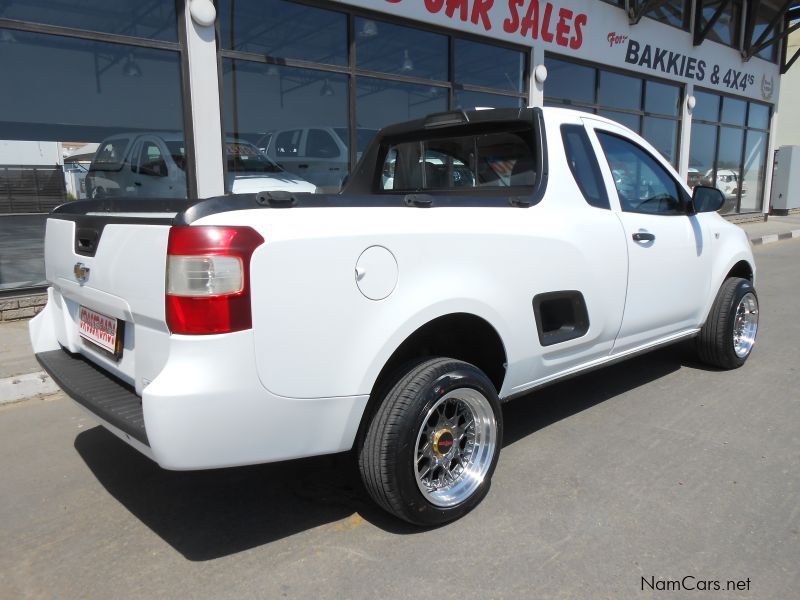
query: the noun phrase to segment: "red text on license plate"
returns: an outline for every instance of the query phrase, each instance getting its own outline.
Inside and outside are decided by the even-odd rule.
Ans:
[[[117,332],[117,319],[102,314],[82,306],[81,305],[79,313],[79,332],[82,337],[106,350],[112,354],[116,352]]]

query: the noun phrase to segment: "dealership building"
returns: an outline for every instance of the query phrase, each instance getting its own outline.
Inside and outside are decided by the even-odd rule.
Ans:
[[[336,191],[376,131],[388,124],[448,110],[484,107],[562,106],[613,118],[641,134],[672,163],[689,185],[715,185],[727,195],[723,212],[732,219],[763,218],[768,212],[781,80],[799,54],[784,41],[800,24],[800,3],[781,0],[343,0],[6,0],[0,3],[0,73],[4,91],[0,96],[0,294],[18,294],[44,285],[43,242],[45,213],[59,203],[85,197],[163,195],[204,198],[230,192],[258,154],[324,192]],[[86,173],[92,160],[111,174],[86,183]]]

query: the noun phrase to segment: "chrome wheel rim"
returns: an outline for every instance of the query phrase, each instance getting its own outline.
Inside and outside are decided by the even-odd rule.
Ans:
[[[748,292],[742,298],[737,307],[734,319],[733,336],[734,351],[739,358],[744,358],[748,356],[754,345],[758,327],[758,303],[756,297],[752,292]]]
[[[442,396],[428,412],[417,434],[414,469],[417,485],[426,500],[438,507],[452,507],[465,501],[476,491],[486,477],[495,455],[497,442],[497,422],[489,400],[477,390],[469,388],[459,388]]]

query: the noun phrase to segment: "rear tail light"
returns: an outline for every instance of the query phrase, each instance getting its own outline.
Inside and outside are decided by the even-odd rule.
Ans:
[[[252,328],[252,316],[249,279],[250,261],[253,251],[265,241],[257,232],[248,227],[177,226],[170,229],[167,255],[166,298],[166,320],[171,333],[194,335],[227,333]]]

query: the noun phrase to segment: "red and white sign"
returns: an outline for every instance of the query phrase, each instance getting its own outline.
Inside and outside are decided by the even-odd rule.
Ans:
[[[102,314],[82,306],[81,305],[79,313],[79,330],[80,336],[106,350],[112,354],[116,352],[117,332],[117,319]]]
[[[341,0],[345,3],[425,23],[534,48],[534,64],[544,62],[544,52],[582,59],[601,65],[606,65],[767,101],[775,101],[780,83],[779,66],[756,57],[744,63],[738,50],[709,40],[695,47],[690,33],[646,17],[634,26],[630,24],[625,10],[611,3],[565,0]]]

